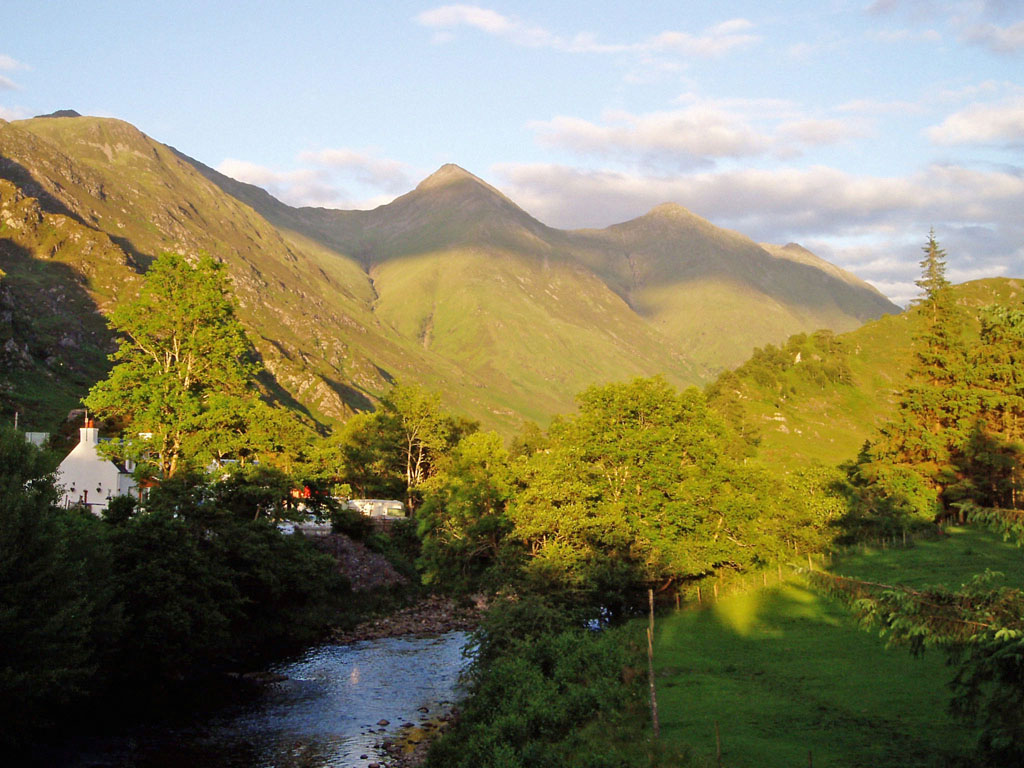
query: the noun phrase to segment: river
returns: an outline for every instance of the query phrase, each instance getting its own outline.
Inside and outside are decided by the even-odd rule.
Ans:
[[[63,762],[64,768],[272,768],[310,768],[366,766],[376,762],[389,762],[379,743],[393,737],[404,723],[417,724],[441,714],[459,695],[458,677],[466,662],[461,652],[468,638],[464,632],[452,632],[433,638],[399,637],[364,641],[348,645],[327,644],[314,647],[295,661],[268,667],[268,677],[274,680],[243,702],[227,706],[195,722],[148,726],[89,744]]]

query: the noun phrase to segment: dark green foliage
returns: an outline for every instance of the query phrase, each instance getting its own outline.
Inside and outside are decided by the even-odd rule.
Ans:
[[[437,477],[430,484],[423,504],[417,512],[418,532],[424,543],[419,563],[426,583],[452,590],[473,588],[487,573],[492,586],[502,580],[502,570],[509,567],[514,556],[506,539],[513,526],[506,513],[506,507],[513,494],[513,472],[510,458],[496,432],[470,434],[459,443]]]
[[[53,459],[26,442],[22,433],[0,426],[0,724],[0,747],[7,747],[64,713],[67,707],[81,699],[92,687],[96,661],[93,643],[93,616],[85,582],[88,572],[70,550],[72,543],[64,537],[55,505],[58,495],[52,481]],[[22,724],[21,728],[8,727],[14,723]]]
[[[953,659],[960,665],[952,684],[954,695],[951,704],[953,713],[979,728],[978,753],[987,766],[1007,766],[1024,764],[1024,636],[1003,638],[984,638],[956,651]]]
[[[147,509],[136,511],[132,499],[116,499],[106,520],[74,510],[58,510],[50,471],[54,462],[13,431],[3,428],[0,432],[0,715],[5,723],[19,723],[19,729],[0,728],[0,747],[17,747],[71,717],[78,723],[89,719],[80,709],[109,694],[128,707],[182,684],[249,665],[312,641],[346,609],[348,590],[332,558],[315,551],[301,536],[284,537],[268,521],[240,521],[235,511],[218,506],[214,491],[199,477],[180,473],[153,491]]]
[[[661,379],[639,379],[629,383],[590,388],[580,396],[579,414],[558,421],[550,428],[548,449],[533,455],[522,468],[521,484],[507,513],[514,527],[511,535],[522,544],[527,558],[527,575],[532,581],[594,592],[606,604],[631,601],[630,592],[643,585],[663,588],[725,568],[742,570],[792,546],[802,525],[787,516],[789,503],[800,495],[789,490],[790,478],[777,478],[744,459],[735,435],[695,388],[679,393]],[[820,521],[807,532],[828,528]]]
[[[103,513],[103,519],[111,525],[122,525],[128,521],[135,513],[138,505],[136,499],[130,496],[122,496],[115,497],[108,502],[106,510]]]
[[[373,523],[370,518],[359,511],[345,507],[335,510],[330,517],[332,533],[343,534],[356,541],[363,541],[373,532]]]
[[[247,464],[243,466],[229,466],[222,477],[211,486],[212,501],[217,507],[225,509],[241,520],[261,520],[275,522],[286,520],[300,519],[302,515],[296,508],[296,500],[292,498],[293,480],[285,472],[271,465],[259,464]]]
[[[541,602],[500,604],[491,611],[481,633],[488,638],[502,638],[500,646],[485,641],[469,676],[470,698],[465,702],[458,724],[431,747],[428,764],[435,766],[618,766],[625,765],[642,752],[634,741],[628,750],[610,749],[610,732],[625,732],[631,740],[639,739],[642,720],[637,711],[642,705],[641,676],[636,674],[641,658],[635,627],[594,632],[572,627],[565,615]]]
[[[320,446],[318,460],[326,474],[349,485],[357,498],[403,498],[410,511],[418,506],[428,480],[436,474],[440,463],[462,437],[475,431],[477,424],[452,416],[441,409],[440,396],[416,385],[396,384],[382,399],[377,412],[356,415]]]
[[[865,520],[873,517],[886,529],[889,519],[940,518],[950,516],[967,503],[976,506],[1017,507],[1024,468],[1024,375],[1020,372],[1024,358],[1024,311],[1004,306],[991,307],[980,312],[980,339],[968,345],[969,321],[953,300],[950,287],[944,278],[944,254],[930,235],[920,285],[926,292],[918,303],[925,324],[915,339],[916,361],[900,400],[897,416],[881,427],[879,438],[861,452],[856,463],[849,467],[855,517]]]
[[[124,607],[126,625],[122,639],[122,657],[117,673],[127,679],[151,684],[191,677],[214,667],[229,646],[231,624],[240,618],[240,600],[226,565],[212,557],[210,549],[183,518],[164,512],[154,512],[139,517],[115,531],[113,554],[117,599]]]
[[[241,611],[231,627],[232,647],[225,657],[250,664],[255,660],[299,648],[316,640],[346,607],[347,582],[338,573],[333,559],[316,551],[300,536],[282,536],[271,524],[259,522],[236,522],[223,528],[212,542],[216,559],[224,561],[230,570],[232,584],[240,599]]]
[[[843,489],[847,504],[847,510],[840,523],[843,533],[839,539],[846,542],[872,538],[889,537],[923,528],[932,522],[942,509],[937,492],[913,466],[895,464],[874,458],[871,443],[866,443],[855,461],[843,465],[846,475],[845,481],[837,484]]]

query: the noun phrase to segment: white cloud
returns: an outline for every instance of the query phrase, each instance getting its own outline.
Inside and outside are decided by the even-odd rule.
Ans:
[[[445,32],[461,27],[469,27],[488,34],[504,38],[516,44],[531,47],[566,47],[566,42],[552,35],[544,29],[530,26],[492,10],[470,5],[447,5],[422,12],[415,17],[416,21],[424,26]]]
[[[712,107],[695,106],[683,110],[635,115],[624,112],[607,112],[601,125],[578,118],[559,116],[549,121],[530,124],[542,143],[566,148],[578,153],[609,157],[637,158],[645,162],[670,162],[679,167],[693,166],[714,157],[743,157],[765,153],[769,148],[769,142],[752,128],[723,111]]]
[[[636,162],[647,165],[668,165],[676,169],[699,167],[721,158],[739,158],[767,155],[790,157],[801,154],[806,147],[832,144],[867,133],[865,126],[853,120],[823,119],[803,115],[791,102],[771,99],[702,101],[686,94],[680,101],[691,103],[681,109],[638,114],[621,111],[607,111],[599,124],[578,117],[562,116],[529,124],[541,143],[570,150],[578,154]]]
[[[278,170],[246,161],[228,158],[217,165],[217,170],[235,179],[261,187],[280,200],[290,205],[350,209],[369,209],[390,201],[399,193],[407,191],[411,185],[411,174],[407,166],[397,161],[377,157],[371,153],[344,148],[301,152],[297,159],[301,167],[289,170]]]
[[[1012,54],[1024,51],[1024,20],[1015,20],[1006,25],[1007,16],[1020,17],[1021,11],[1019,0],[877,0],[868,6],[867,12],[877,14],[896,14],[904,16],[912,23],[923,25],[939,24],[948,28],[951,34],[963,42],[981,46],[999,54]],[[879,33],[878,38],[897,43],[907,39],[939,40],[943,36],[930,26],[924,30],[903,30]]]
[[[1024,146],[1024,95],[993,104],[974,104],[947,117],[942,123],[927,130],[927,135],[933,142],[944,145],[971,144],[1013,146]]]
[[[881,101],[869,99],[857,99],[835,106],[836,111],[844,113],[872,115],[920,113],[924,110],[922,105],[913,102],[897,100],[891,101]]]
[[[11,121],[24,119],[31,117],[31,113],[23,107],[7,107],[0,105],[0,119]]]
[[[28,66],[6,54],[0,54],[0,72],[8,72],[29,69]],[[8,77],[0,74],[0,91],[11,90],[20,90],[20,86]]]
[[[994,24],[981,24],[968,28],[964,34],[964,39],[970,42],[979,44],[999,53],[1013,53],[1024,51],[1024,20],[1006,27],[1001,27]]]
[[[929,29],[920,30],[906,29],[886,29],[874,31],[870,33],[870,37],[884,43],[901,43],[918,41],[929,42],[938,42],[942,40],[942,36],[940,32],[934,29]]]
[[[543,28],[480,6],[459,4],[442,6],[419,13],[415,18],[416,23],[435,30],[437,42],[446,42],[452,39],[453,32],[460,28],[471,28],[524,47],[545,48],[572,53],[611,54],[625,53],[646,54],[671,54],[703,58],[719,56],[733,49],[757,42],[760,38],[752,33],[753,24],[745,19],[731,19],[708,28],[697,34],[682,31],[666,30],[644,40],[632,43],[603,43],[593,33],[581,32],[568,36],[559,35]]]
[[[379,158],[367,153],[345,148],[339,149],[327,149],[314,152],[304,152],[299,155],[300,162],[337,170],[343,173],[350,173],[362,184],[397,194],[408,191],[412,184],[408,166],[398,161]]]
[[[0,71],[12,71],[22,69],[29,69],[28,66],[5,54],[0,54]]]
[[[734,48],[749,45],[758,41],[759,37],[749,32],[753,27],[752,23],[744,19],[733,19],[709,28],[699,35],[676,31],[665,31],[634,47],[643,50],[668,52],[697,57],[714,57],[719,56]]]

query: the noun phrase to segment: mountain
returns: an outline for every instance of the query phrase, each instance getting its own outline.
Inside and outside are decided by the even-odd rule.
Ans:
[[[408,194],[370,212],[286,207],[266,194],[205,169],[206,176],[256,208],[278,226],[300,232],[329,247],[355,256],[369,268],[403,257],[469,247],[584,268],[596,276],[694,365],[701,376],[741,363],[756,345],[784,339],[795,331],[828,328],[845,332],[872,318],[901,310],[870,285],[793,243],[783,246],[758,244],[743,235],[716,227],[677,204],[663,204],[637,219],[600,230],[560,231],[540,223],[488,184],[455,165],[446,165]]]
[[[27,206],[39,209],[32,227],[0,231],[1,298],[19,308],[0,336],[20,361],[0,397],[3,410],[21,407],[44,421],[55,419],[71,394],[57,395],[49,405],[26,403],[24,394],[41,371],[59,379],[69,347],[33,328],[47,324],[33,314],[55,287],[76,298],[64,312],[83,328],[79,377],[59,391],[80,395],[102,371],[111,340],[99,317],[106,308],[131,292],[148,263],[161,251],[206,252],[227,264],[245,325],[283,397],[324,423],[367,409],[394,379],[417,381],[442,392],[449,409],[504,431],[572,409],[572,395],[591,383],[662,373],[677,384],[701,383],[716,371],[742,361],[755,345],[780,341],[793,332],[826,326],[840,331],[897,308],[874,289],[796,246],[762,246],[703,220],[677,206],[660,206],[641,218],[601,230],[563,231],[546,226],[481,179],[454,165],[445,165],[407,194],[370,212],[288,207],[257,187],[237,182],[117,120],[61,114],[0,124],[0,221]],[[44,349],[56,349],[56,362],[48,359]]]

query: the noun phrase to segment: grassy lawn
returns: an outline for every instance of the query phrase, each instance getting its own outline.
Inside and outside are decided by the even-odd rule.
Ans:
[[[777,766],[901,766],[941,766],[973,744],[973,734],[952,721],[945,710],[952,670],[945,666],[945,656],[934,651],[915,659],[902,649],[887,650],[876,632],[862,630],[843,605],[814,593],[797,580],[729,598],[708,609],[677,613],[659,620],[654,645],[662,739],[678,748],[688,745],[715,765],[717,721],[722,744],[722,765],[737,768],[770,768]],[[956,587],[986,567],[1012,574],[1011,585],[1024,581],[1024,553],[984,532],[956,529],[943,541],[922,543],[910,550],[869,551],[844,558],[835,565],[834,572],[867,580],[913,585],[944,584]]]

